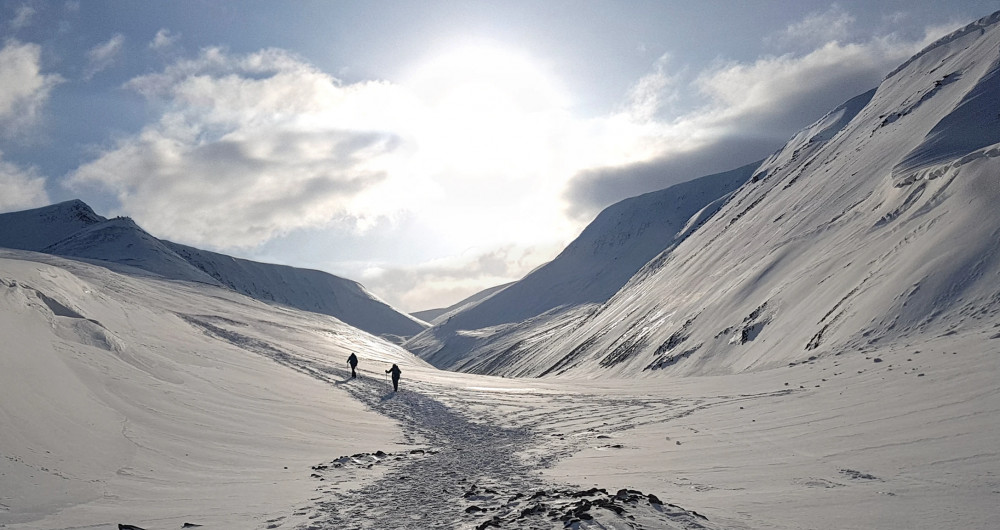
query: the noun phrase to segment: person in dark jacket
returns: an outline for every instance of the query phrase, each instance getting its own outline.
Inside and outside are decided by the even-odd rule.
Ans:
[[[393,364],[391,368],[385,372],[388,374],[391,374],[394,391],[398,391],[398,383],[401,375],[401,371],[397,365]]]
[[[356,368],[358,364],[358,359],[355,353],[352,352],[347,361],[350,366],[351,370],[351,377],[356,379]]]

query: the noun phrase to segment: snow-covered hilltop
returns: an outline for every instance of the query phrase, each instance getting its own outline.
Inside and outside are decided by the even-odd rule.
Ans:
[[[989,337],[1000,307],[1000,256],[996,244],[1000,236],[1000,144],[1000,15],[995,13],[935,43],[886,77],[878,89],[849,101],[803,131],[754,171],[752,177],[713,214],[699,216],[700,227],[678,244],[667,246],[607,302],[597,308],[484,329],[514,320],[514,303],[482,316],[491,299],[515,290],[517,283],[475,307],[453,315],[459,341],[432,328],[411,340],[407,347],[436,365],[501,375],[586,374],[711,374],[771,368],[946,333],[982,333]],[[597,230],[608,216],[604,215],[591,228]]]
[[[336,317],[346,323],[375,335],[404,337],[414,335],[426,327],[425,323],[398,311],[368,292],[356,282],[318,271],[249,261],[160,240],[144,231],[129,218],[104,219],[82,201],[73,200],[28,211],[0,214],[0,247],[27,250],[104,262],[119,269],[123,265],[165,278],[225,286],[250,297]]]

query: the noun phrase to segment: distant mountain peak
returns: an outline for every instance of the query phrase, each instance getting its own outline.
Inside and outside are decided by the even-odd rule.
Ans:
[[[0,214],[0,245],[21,250],[39,251],[71,236],[85,228],[108,220],[97,214],[84,202],[78,199],[68,201],[28,210]]]
[[[105,221],[105,218],[96,214],[92,208],[80,199],[74,199],[24,212],[22,213],[36,212],[45,220],[49,222],[70,221],[76,221],[86,225],[94,224]]]

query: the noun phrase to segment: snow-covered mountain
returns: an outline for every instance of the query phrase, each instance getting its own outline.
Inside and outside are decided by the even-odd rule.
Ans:
[[[375,335],[401,340],[396,337],[409,337],[428,327],[422,321],[396,310],[369,292],[359,283],[320,271],[251,261],[173,243],[165,242],[167,246],[192,265],[231,289],[259,300],[271,301],[305,310],[334,316],[346,323]]]
[[[514,281],[485,289],[470,296],[446,308],[441,308],[425,310],[411,313],[411,315],[425,322],[433,324],[437,324],[447,319],[449,315],[471,306],[501,290],[513,284]]]
[[[508,332],[509,350],[462,364],[449,357],[439,364],[499,374],[705,374],[740,372],[813,362],[826,356],[859,355],[880,345],[912,343],[945,334],[973,334],[987,341],[996,336],[1000,302],[1000,156],[1000,12],[937,41],[887,76],[876,91],[852,100],[803,131],[757,169],[751,178],[688,238],[653,259],[604,305],[555,322],[523,323],[519,332],[531,349],[525,352]],[[432,348],[414,349],[436,363]]]
[[[17,249],[40,251],[69,237],[87,227],[105,222],[107,219],[96,214],[90,207],[80,200],[73,200],[50,206],[16,212],[12,212],[0,214],[0,246]]]
[[[0,214],[0,247],[28,250],[104,262],[118,270],[126,266],[167,278],[225,286],[250,297],[336,317],[346,323],[375,335],[404,337],[414,335],[426,327],[423,322],[397,311],[367,291],[358,283],[319,271],[249,261],[160,240],[144,231],[129,218],[107,219],[96,214],[83,201],[73,200],[54,205],[25,211]]]
[[[439,319],[434,326],[406,342],[406,348],[439,367],[453,369],[467,359],[483,360],[500,350],[509,350],[510,346],[505,339],[512,326],[550,312],[560,314],[607,301],[616,292],[646,263],[658,254],[674,248],[724,203],[726,197],[748,179],[759,164],[759,162],[730,171],[704,177],[619,202],[603,210],[571,244],[550,262],[536,269],[519,281],[473,303],[467,304]]]

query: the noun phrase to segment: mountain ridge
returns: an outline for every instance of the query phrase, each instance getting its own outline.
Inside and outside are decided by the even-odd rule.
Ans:
[[[996,88],[1000,17],[993,15],[927,49],[885,79],[866,104],[842,130],[816,146],[797,137],[761,166],[753,180],[739,190],[720,212],[670,254],[654,259],[623,289],[574,330],[544,344],[548,350],[568,352],[543,373],[601,372],[624,375],[660,372],[684,375],[742,372],[810,362],[817,358],[870,351],[876,345],[937,333],[988,333],[984,322],[1000,311],[1000,292],[985,279],[1000,272],[995,243],[1000,232],[1000,222],[993,206],[1000,198],[996,179],[1000,150],[991,131],[983,137],[977,124],[996,116],[996,109],[965,130],[954,114],[982,87]],[[959,136],[961,149],[941,158],[939,150],[913,158],[930,137]],[[948,83],[938,82],[952,71],[961,73]],[[669,292],[669,301],[655,298]]]
[[[760,162],[755,162],[736,169],[703,177],[618,202],[606,208],[553,260],[539,267],[520,280],[480,300],[466,306],[404,343],[404,347],[440,368],[454,368],[468,358],[495,353],[495,344],[505,344],[503,349],[510,349],[502,337],[505,329],[538,317],[604,302],[628,281],[647,261],[666,249],[675,248],[690,232],[692,220],[711,213],[712,205],[721,206],[719,201],[749,179]],[[469,350],[472,335],[477,337]]]
[[[75,199],[35,209],[0,214],[0,246],[101,262],[112,267],[127,267],[133,271],[142,271],[170,279],[223,286],[256,299],[333,316],[348,324],[373,334],[392,338],[397,342],[424,329],[426,324],[393,308],[367,291],[361,284],[320,271],[249,261],[174,243],[152,236],[127,217],[108,219],[96,214],[83,200]]]
[[[1000,274],[1000,259],[994,243],[1000,238],[1000,219],[994,206],[1000,199],[996,176],[1000,171],[1000,74],[1000,16],[998,12],[936,42],[887,76],[878,88],[855,97],[792,137],[787,144],[762,163],[744,185],[720,202],[716,214],[700,216],[686,240],[652,258],[609,300],[562,314],[551,312],[525,320],[455,333],[453,349],[434,327],[406,343],[411,350],[439,367],[503,376],[579,375],[617,377],[659,374],[708,375],[760,370],[812,362],[819,358],[871,351],[877,345],[937,333],[969,332],[996,335],[985,323],[1000,311],[1000,291],[986,279]]]

